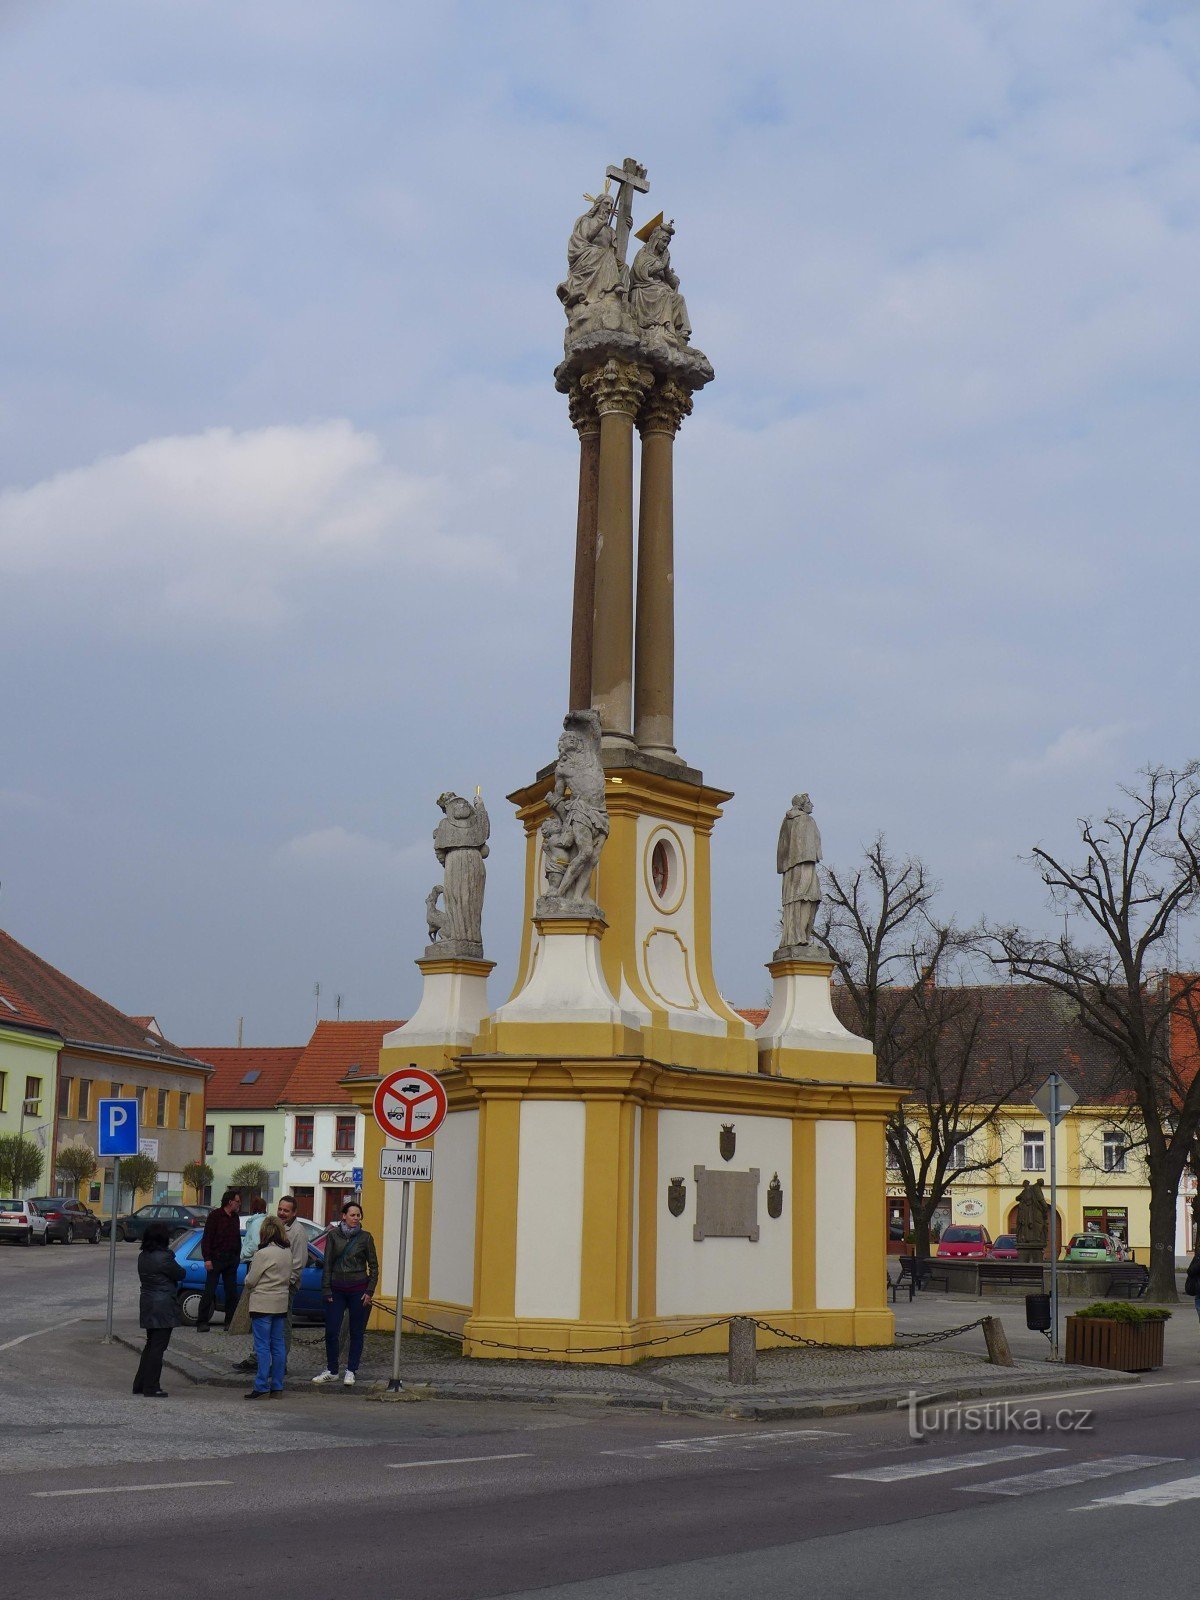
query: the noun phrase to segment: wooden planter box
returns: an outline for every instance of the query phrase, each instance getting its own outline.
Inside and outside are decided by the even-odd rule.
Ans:
[[[1067,1316],[1065,1362],[1128,1372],[1146,1371],[1163,1366],[1165,1322],[1157,1320],[1136,1324],[1110,1319]]]

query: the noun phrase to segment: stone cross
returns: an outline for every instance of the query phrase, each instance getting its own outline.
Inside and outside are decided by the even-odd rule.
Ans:
[[[621,167],[609,166],[606,171],[606,180],[616,181],[619,186],[616,213],[616,239],[618,260],[623,264],[626,259],[627,243],[633,220],[632,205],[634,191],[648,193],[647,169],[632,158],[626,157]]]

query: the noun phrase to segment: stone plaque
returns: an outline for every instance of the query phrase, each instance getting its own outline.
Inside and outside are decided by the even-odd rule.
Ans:
[[[735,1237],[757,1242],[759,1238],[758,1209],[759,1169],[754,1168],[744,1171],[717,1170],[698,1165],[693,1169],[696,1187],[696,1218],[693,1234],[696,1241],[714,1237]]]

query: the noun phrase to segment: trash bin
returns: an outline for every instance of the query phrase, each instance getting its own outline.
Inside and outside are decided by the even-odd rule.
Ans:
[[[1029,1293],[1025,1297],[1027,1329],[1047,1333],[1051,1326],[1051,1299],[1049,1293]]]

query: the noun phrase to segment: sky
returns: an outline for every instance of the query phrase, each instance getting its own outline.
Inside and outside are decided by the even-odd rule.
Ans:
[[[712,839],[717,979],[735,1004],[761,1004],[779,915],[774,835],[793,792],[811,791],[829,864],[848,868],[875,833],[927,860],[948,914],[1050,924],[1030,847],[1070,848],[1076,817],[1108,806],[1140,765],[1200,756],[1194,708],[1200,500],[1200,9],[1114,0],[829,0],[408,5],[407,0],[0,0],[0,682],[0,925],[86,985],[187,1045],[258,1044],[301,1042],[320,1015],[405,1017],[416,1004],[438,793],[482,786],[494,822],[484,923],[495,1003],[509,992],[521,916],[522,835],[504,798],[551,758],[566,698],[577,443],[552,380],[564,326],[555,291],[571,226],[608,165],[632,154],[650,169],[638,220],[664,209],[697,343],[716,367],[676,445],[677,745],[710,782],[735,792]]]

